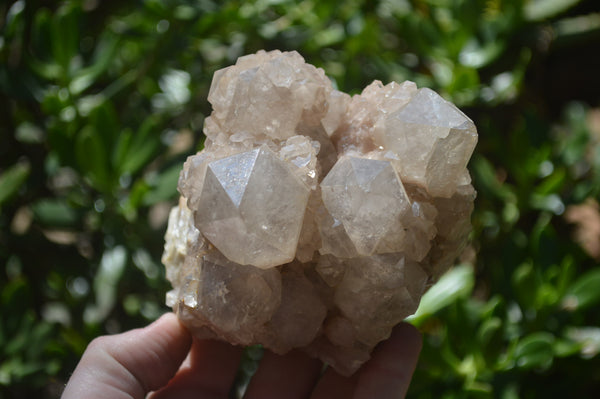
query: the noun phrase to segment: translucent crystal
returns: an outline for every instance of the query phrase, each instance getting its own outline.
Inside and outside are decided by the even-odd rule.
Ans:
[[[323,202],[335,223],[341,223],[359,255],[370,255],[376,253],[396,252],[402,250],[404,246],[404,229],[402,225],[402,215],[410,209],[410,204],[402,184],[390,162],[345,156],[340,159],[321,183]],[[328,231],[322,231],[322,239],[327,246],[329,238]],[[343,252],[335,252],[334,255],[345,257]]]
[[[461,111],[429,89],[418,89],[413,82],[383,84],[377,80],[353,97],[334,89],[322,70],[305,63],[297,52],[263,51],[241,58],[232,66],[216,72],[208,95],[214,111],[205,121],[205,149],[186,160],[177,185],[182,198],[170,215],[163,258],[172,287],[165,299],[196,338],[219,338],[238,345],[260,344],[279,354],[297,347],[322,360],[343,375],[351,375],[367,360],[376,344],[390,336],[393,327],[416,310],[423,292],[450,266],[466,245],[475,195],[466,166],[477,140],[475,126]]]
[[[424,88],[419,90],[410,100],[407,105],[386,116],[383,137],[379,138],[382,145],[397,154],[402,161],[401,176],[408,181],[413,181],[424,186],[432,196],[450,197],[457,187],[462,174],[466,167],[477,141],[476,129],[472,121],[457,108],[430,89]]]
[[[271,349],[280,353],[284,353],[295,347],[303,347],[310,344],[320,331],[324,319],[327,313],[327,309],[317,290],[303,272],[302,267],[299,263],[296,268],[292,264],[281,272],[282,286],[281,305],[271,319],[270,325],[276,338],[271,343]]]
[[[254,150],[234,155],[211,162],[207,166],[203,186],[199,196],[198,207],[204,211],[195,213],[195,222],[202,235],[229,259],[243,265],[252,265],[263,268],[278,266],[294,259],[303,218],[310,191],[308,187],[294,175],[285,162],[281,160],[267,147],[263,146]]]
[[[241,57],[235,65],[216,72],[207,98],[213,107],[212,120],[219,128],[219,132],[227,135],[244,134],[260,139],[265,137],[281,140],[291,137],[299,123],[306,122],[316,124],[327,111],[326,103],[328,95],[333,89],[323,70],[306,63],[297,52],[282,53],[277,50],[268,53],[260,50],[256,55]],[[210,131],[205,131],[208,137],[213,138],[214,134]]]
[[[428,279],[426,273],[417,263],[409,262],[400,254],[391,254],[369,257],[354,258],[344,262],[344,275],[336,289],[334,302],[343,314],[351,323],[355,331],[355,336],[358,341],[370,346],[374,345],[381,340],[389,337],[392,327],[405,317],[413,313],[416,309]]]

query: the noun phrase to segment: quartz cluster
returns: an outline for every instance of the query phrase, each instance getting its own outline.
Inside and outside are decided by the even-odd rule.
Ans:
[[[167,293],[167,303],[196,337],[216,338],[240,345],[260,344],[280,355],[295,347],[321,359],[343,375],[353,374],[368,358],[375,345],[389,336],[393,327],[416,310],[422,294],[454,261],[466,244],[475,195],[466,166],[478,139],[474,123],[456,107],[428,88],[419,89],[411,82],[383,84],[377,80],[353,97],[334,89],[322,70],[309,64],[296,52],[261,51],[238,59],[236,64],[215,73],[208,97],[214,111],[205,121],[205,149],[186,160],[179,181],[180,202],[170,213],[163,259],[173,290]]]

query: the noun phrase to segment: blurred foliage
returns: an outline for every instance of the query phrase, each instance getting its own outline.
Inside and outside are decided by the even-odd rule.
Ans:
[[[600,385],[600,267],[600,221],[598,199],[600,184],[600,56],[600,11],[595,0],[464,0],[296,1],[282,0],[231,1],[151,0],[126,2],[18,0],[0,3],[0,264],[0,397],[56,397],[89,341],[95,336],[144,325],[167,309],[162,305],[167,287],[160,259],[167,212],[175,200],[178,171],[187,155],[202,147],[202,119],[211,111],[205,97],[214,71],[257,49],[297,50],[311,63],[323,67],[339,89],[355,93],[375,78],[384,81],[409,79],[436,90],[460,106],[476,121],[481,139],[470,167],[478,193],[472,242],[459,265],[430,290],[412,321],[425,333],[424,350],[408,397],[423,398],[469,398],[594,397]],[[249,360],[257,357],[255,348],[247,353]]]

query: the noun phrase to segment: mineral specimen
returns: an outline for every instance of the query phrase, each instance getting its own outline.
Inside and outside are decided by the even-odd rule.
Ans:
[[[262,51],[239,59],[236,64],[215,73],[208,98],[214,110],[205,122],[205,149],[187,159],[179,180],[180,201],[170,214],[163,259],[173,290],[167,294],[167,302],[193,334],[201,338],[217,338],[241,345],[259,344],[279,354],[298,347],[327,363],[344,376],[352,374],[365,362],[376,344],[390,336],[392,327],[416,310],[423,292],[451,265],[464,246],[470,230],[470,216],[475,195],[466,166],[478,139],[474,123],[461,111],[428,88],[418,89],[413,82],[383,84],[376,80],[359,95],[351,96],[334,89],[322,70],[306,63],[297,52]]]

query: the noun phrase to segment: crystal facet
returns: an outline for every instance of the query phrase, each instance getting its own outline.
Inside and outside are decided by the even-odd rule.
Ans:
[[[375,253],[395,252],[402,250],[404,231],[401,216],[411,208],[402,184],[390,162],[363,158],[349,157],[342,157],[335,165],[321,183],[322,196],[325,207],[336,223],[341,223],[359,255],[371,255]],[[322,231],[321,239],[326,242],[330,239],[327,231]],[[345,256],[342,252],[332,254],[339,256]],[[335,245],[326,245],[331,249]]]
[[[205,121],[205,149],[187,159],[179,179],[180,203],[170,213],[163,259],[173,289],[167,293],[167,303],[196,337],[221,339],[239,345],[261,344],[280,355],[297,347],[329,364],[343,375],[351,375],[368,359],[375,345],[389,336],[393,327],[416,310],[423,293],[454,261],[466,245],[475,195],[466,166],[478,139],[474,123],[457,108],[429,89],[418,89],[413,82],[383,84],[377,80],[353,97],[334,89],[322,70],[306,63],[298,53],[273,51],[241,57],[236,64],[215,73],[208,98],[214,110]]]
[[[207,239],[223,254],[232,261],[245,265],[249,264],[262,268],[274,267],[292,261],[295,256],[301,226],[310,190],[300,179],[296,177],[285,162],[280,159],[266,146],[210,162],[207,166],[203,185],[197,206],[204,211],[195,213],[195,222],[202,235]]]
[[[461,174],[466,167],[477,141],[477,134],[473,122],[457,108],[430,89],[422,88],[416,93],[405,106],[385,117],[385,132],[383,136],[382,145],[404,160],[400,172],[404,179],[421,184],[434,196],[449,197],[457,188]]]

